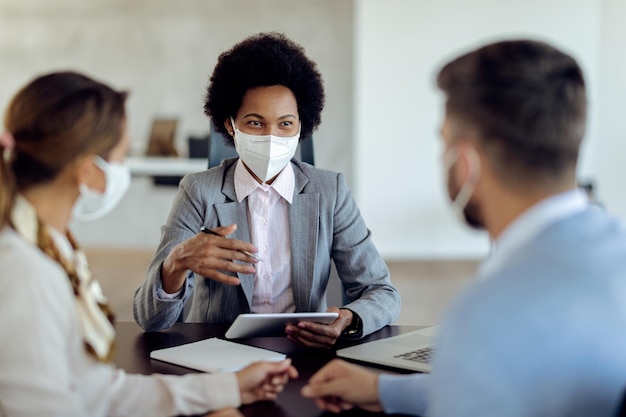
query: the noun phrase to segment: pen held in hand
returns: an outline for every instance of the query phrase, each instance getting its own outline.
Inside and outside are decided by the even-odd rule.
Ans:
[[[263,259],[258,255],[254,253],[244,250],[237,250],[240,252],[249,257],[258,261],[263,261]],[[221,237],[225,237],[215,232],[214,231],[204,227],[203,226],[200,230],[200,231],[205,233],[210,234]]]

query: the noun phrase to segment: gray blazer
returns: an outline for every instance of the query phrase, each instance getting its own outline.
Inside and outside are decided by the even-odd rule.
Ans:
[[[371,240],[371,233],[366,227],[342,174],[320,169],[294,159],[295,186],[293,203],[288,208],[289,214],[292,260],[292,286],[296,312],[314,312],[327,310],[325,295],[330,273],[332,260],[344,285],[349,303],[344,306],[358,314],[363,322],[363,337],[394,321],[400,311],[400,297],[390,280],[389,270]],[[247,199],[237,203],[234,184],[235,159],[227,159],[219,166],[206,171],[185,176],[180,184],[178,193],[166,224],[162,228],[161,241],[144,283],[136,292],[134,298],[134,316],[137,323],[147,331],[161,330],[172,326],[181,314],[184,304],[191,298],[191,305],[185,318],[186,322],[231,322],[241,313],[249,313],[251,309],[254,280],[254,274],[236,274],[241,281],[241,286],[226,285],[189,272],[180,299],[161,299],[157,293],[162,287],[160,273],[162,264],[172,247],[196,235],[202,226],[212,228],[236,223],[238,227],[230,237],[250,242]]]

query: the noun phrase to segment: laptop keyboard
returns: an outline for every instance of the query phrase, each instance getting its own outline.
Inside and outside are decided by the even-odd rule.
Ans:
[[[416,362],[425,363],[429,363],[431,360],[435,350],[431,347],[426,347],[428,348],[424,348],[393,356],[396,358],[408,360]]]

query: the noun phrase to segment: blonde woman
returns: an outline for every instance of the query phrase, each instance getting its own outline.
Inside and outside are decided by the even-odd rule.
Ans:
[[[156,375],[128,375],[109,364],[115,337],[111,313],[97,283],[92,276],[84,256],[67,229],[71,218],[94,219],[107,213],[119,202],[128,187],[130,176],[124,161],[128,143],[124,106],[126,95],[80,74],[66,72],[46,75],[36,79],[23,88],[10,103],[5,118],[6,131],[0,138],[0,309],[0,370],[0,401],[6,414],[12,416],[102,416],[111,415],[120,416],[197,414],[260,400],[274,399],[288,379],[298,375],[288,362],[255,364],[235,374],[170,376]],[[231,410],[222,415],[238,415]]]

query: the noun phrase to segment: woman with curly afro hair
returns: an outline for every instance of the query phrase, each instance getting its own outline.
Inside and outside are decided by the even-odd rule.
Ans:
[[[315,63],[306,56],[302,47],[278,33],[262,33],[246,39],[220,55],[210,80],[204,110],[230,145],[235,147],[239,158],[225,159],[220,166],[184,177],[166,225],[162,229],[161,241],[144,283],[134,296],[134,318],[146,331],[169,328],[181,317],[185,303],[192,302],[184,321],[197,322],[231,322],[241,313],[273,313],[330,311],[338,313],[337,319],[329,325],[304,321],[285,327],[285,333],[293,342],[312,347],[330,347],[341,337],[363,337],[392,322],[399,314],[400,298],[390,280],[388,268],[371,241],[371,235],[363,220],[342,174],[320,169],[293,158],[300,140],[307,140],[320,123],[324,100],[323,82]],[[346,305],[327,307],[326,292],[332,261],[335,265],[345,291]]]

